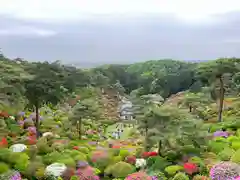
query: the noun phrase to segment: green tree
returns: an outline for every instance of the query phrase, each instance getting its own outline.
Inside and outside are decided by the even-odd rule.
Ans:
[[[183,136],[185,132],[193,131],[195,128],[196,120],[194,120],[193,116],[178,108],[175,108],[168,106],[155,107],[157,106],[149,108],[149,109],[144,115],[144,117],[140,122],[139,128],[145,128],[146,123],[147,121],[148,128],[148,132],[147,136],[148,142],[152,145],[158,143],[159,145],[159,154],[161,154],[169,150],[177,148],[176,139]]]
[[[74,106],[73,111],[73,115],[71,118],[71,120],[72,124],[76,126],[79,135],[79,139],[83,138],[82,137],[82,127],[84,120],[91,119],[95,120],[100,116],[96,102],[97,101],[95,101],[91,99],[84,99],[86,100],[81,100]]]
[[[56,105],[58,103],[62,100],[64,96],[65,90],[62,86],[62,76],[57,73],[53,71],[49,70],[50,67],[44,69],[43,67],[47,65],[45,64],[44,63],[42,68],[41,64],[37,64],[38,70],[36,69],[37,73],[38,72],[36,76],[32,79],[28,80],[25,81],[25,90],[26,88],[25,95],[26,99],[27,98],[28,102],[28,106],[34,109],[36,113],[35,123],[36,129],[38,132],[39,130],[39,107],[40,109],[42,105],[49,103]]]
[[[117,90],[120,95],[123,95],[125,91],[125,89],[122,85],[118,79],[117,82],[113,85],[113,89],[114,88]]]
[[[210,85],[213,83],[218,81],[219,85],[219,97],[218,95],[219,100],[218,119],[219,122],[223,121],[222,120],[223,103],[224,99],[225,90],[226,90],[224,86],[224,75],[229,74],[233,74],[239,71],[239,60],[234,58],[230,59],[219,59],[215,61],[211,61],[206,63],[201,63],[197,68],[197,77],[203,82]]]
[[[195,109],[200,105],[206,104],[209,103],[210,99],[203,93],[186,93],[183,99],[182,103],[188,107],[189,108],[189,112],[191,112]]]

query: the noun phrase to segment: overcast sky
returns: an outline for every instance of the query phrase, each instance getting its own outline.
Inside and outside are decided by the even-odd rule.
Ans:
[[[128,63],[147,60],[169,58],[183,60],[203,60],[214,59],[220,57],[240,56],[240,0],[129,0],[16,0],[0,0],[0,47],[5,55],[9,57],[20,57],[32,61],[47,61],[61,60],[65,63],[87,66],[97,65],[105,63]]]

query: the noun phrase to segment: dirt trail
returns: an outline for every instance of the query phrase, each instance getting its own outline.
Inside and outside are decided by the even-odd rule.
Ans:
[[[104,92],[99,91],[99,99],[101,107],[103,110],[102,116],[103,120],[105,118],[110,119],[114,121],[118,121],[119,120],[118,109],[118,101],[117,94],[114,90],[110,89],[105,89]]]

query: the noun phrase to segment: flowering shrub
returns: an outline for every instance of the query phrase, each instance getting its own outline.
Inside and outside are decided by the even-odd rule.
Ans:
[[[78,169],[76,173],[77,176],[82,180],[90,180],[88,179],[95,180],[100,180],[98,176],[94,174],[96,173],[95,172],[94,168],[90,167],[92,166],[88,166],[86,167],[78,168]]]
[[[0,113],[0,117],[7,118],[9,117],[9,114],[7,112],[1,111]]]
[[[210,171],[210,176],[212,180],[220,180],[233,179],[239,176],[240,176],[240,166],[238,164],[230,162],[222,162],[213,166]]]
[[[121,162],[123,161],[119,162],[115,164],[111,167],[109,171],[111,172],[108,172],[114,176],[112,177],[119,178],[124,178],[130,174],[134,172],[135,169],[134,166],[131,165],[125,162]]]
[[[33,145],[37,143],[37,138],[34,134],[33,136],[28,136],[27,138],[27,142],[29,145]]]
[[[9,180],[22,180],[21,175],[19,172],[17,172],[9,178],[11,179]]]
[[[0,147],[8,147],[8,142],[6,138],[4,136],[0,142]]]
[[[12,151],[13,152],[22,152],[27,149],[27,146],[23,144],[15,144],[10,147],[10,148]]]
[[[127,156],[125,159],[126,162],[130,164],[133,164],[133,166],[136,162],[136,157],[134,156]]]
[[[142,157],[145,158],[156,156],[158,155],[158,153],[153,151],[154,152],[144,152],[142,153]]]
[[[190,180],[189,177],[184,173],[180,172],[178,173],[174,176],[173,180]]]
[[[182,171],[184,168],[182,166],[178,165],[171,165],[167,167],[166,166],[165,171],[169,174],[167,175],[172,175],[170,176],[174,175],[180,171]]]
[[[228,132],[222,131],[217,131],[215,132],[214,132],[213,136],[216,137],[225,137],[225,138],[229,136]]]
[[[74,146],[73,148],[74,150],[78,150],[80,148],[78,146]]]
[[[145,159],[136,159],[136,163],[135,164],[136,168],[144,168],[146,165],[147,164]]]
[[[60,163],[56,163],[52,164],[46,167],[45,174],[48,175],[53,175],[57,177],[62,175],[63,173],[67,168],[64,164]]]
[[[152,180],[152,177],[148,176],[146,173],[142,172],[137,172],[132,174],[131,174],[126,177],[125,180]]]
[[[35,135],[36,133],[36,128],[32,126],[33,127],[28,127],[28,131],[30,135]]]
[[[198,172],[199,170],[197,165],[193,163],[185,163],[183,167],[184,167],[185,172],[190,175],[192,175],[194,173]]]
[[[91,160],[93,162],[95,162],[99,159],[103,159],[108,157],[108,153],[105,151],[96,151],[92,153]]]

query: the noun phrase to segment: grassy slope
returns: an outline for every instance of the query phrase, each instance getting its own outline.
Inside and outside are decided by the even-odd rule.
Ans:
[[[114,124],[110,126],[109,125],[106,131],[106,135],[107,137],[111,137],[111,133],[109,132],[117,131],[117,125],[120,125],[124,123],[118,123]],[[129,138],[129,135],[131,131],[133,128],[126,127],[121,135],[120,139],[123,140],[125,140]]]

